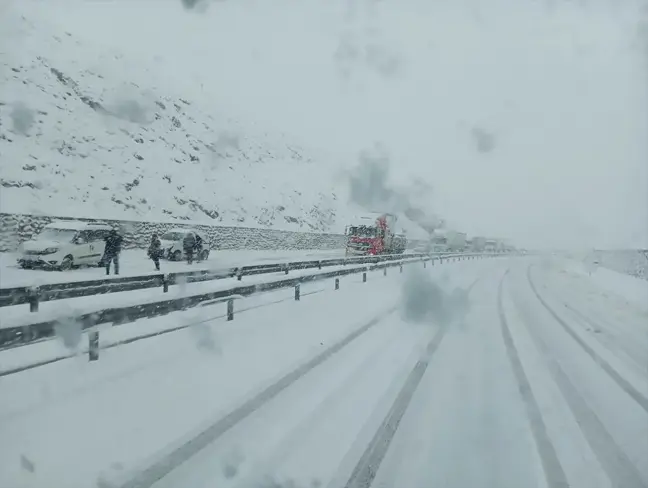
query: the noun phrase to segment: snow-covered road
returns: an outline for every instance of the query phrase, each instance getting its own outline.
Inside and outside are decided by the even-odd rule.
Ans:
[[[478,487],[501,488],[538,487],[631,488],[648,486],[648,315],[639,305],[598,285],[595,278],[574,272],[562,263],[523,258],[500,258],[412,268],[402,275],[374,276],[365,284],[355,276],[343,281],[340,291],[319,288],[299,301],[278,299],[240,314],[231,323],[217,318],[194,327],[102,351],[98,363],[80,357],[0,378],[0,486],[17,487],[206,487],[243,488]]]

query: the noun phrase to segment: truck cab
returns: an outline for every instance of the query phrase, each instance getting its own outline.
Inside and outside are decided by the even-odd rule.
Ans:
[[[381,237],[383,233],[376,225],[361,225],[353,224],[346,227],[347,242],[346,247],[346,255],[374,255],[379,254],[381,247]]]
[[[375,213],[355,219],[346,229],[347,242],[346,247],[346,254],[361,255],[398,254],[405,252],[407,241],[404,235],[396,234],[395,229],[397,218],[395,215],[386,213]]]

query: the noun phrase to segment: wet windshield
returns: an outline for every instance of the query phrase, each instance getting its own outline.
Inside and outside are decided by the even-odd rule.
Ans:
[[[648,253],[648,180],[648,0],[0,0],[0,488],[648,488]]]

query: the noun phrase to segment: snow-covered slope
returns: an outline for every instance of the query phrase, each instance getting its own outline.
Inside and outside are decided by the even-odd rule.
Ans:
[[[232,120],[202,94],[200,85],[187,92],[187,83],[173,83],[181,75],[155,58],[115,50],[55,28],[33,0],[14,2],[6,1],[0,13],[0,202],[1,212],[143,220],[189,220],[198,222],[309,231],[342,231],[348,216],[345,179],[337,179],[336,161],[321,151],[307,151],[289,138]]]

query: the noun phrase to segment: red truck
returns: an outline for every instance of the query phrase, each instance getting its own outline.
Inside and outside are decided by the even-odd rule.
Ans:
[[[405,251],[407,242],[405,236],[395,232],[397,218],[394,214],[383,213],[381,214],[373,214],[361,217],[356,220],[346,228],[347,243],[346,244],[346,254],[361,255],[396,254],[400,254]]]

